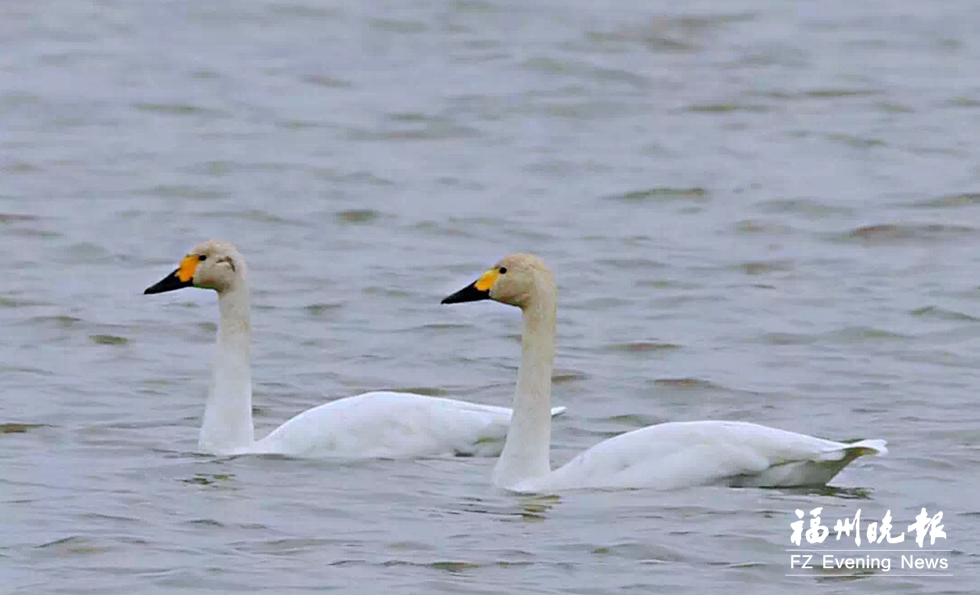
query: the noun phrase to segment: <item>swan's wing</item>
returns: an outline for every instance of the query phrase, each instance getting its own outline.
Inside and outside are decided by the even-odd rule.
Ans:
[[[256,444],[256,451],[299,456],[326,456],[362,458],[408,458],[449,454],[492,456],[499,453],[510,422],[512,410],[508,408],[477,404],[464,401],[406,393],[377,391],[336,400],[305,411],[292,418]],[[565,412],[564,406],[552,409],[553,416]]]
[[[767,487],[781,487],[825,484],[854,459],[864,454],[886,454],[885,441],[868,440],[847,444],[743,422],[703,421],[659,424],[624,434],[602,442],[582,453],[539,482],[541,487],[562,489],[616,487],[649,487],[668,489],[697,485],[718,484]]]

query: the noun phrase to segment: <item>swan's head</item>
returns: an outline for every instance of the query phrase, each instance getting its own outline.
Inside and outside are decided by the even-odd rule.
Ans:
[[[523,308],[527,307],[542,293],[554,294],[556,290],[552,273],[541,259],[533,254],[523,253],[515,253],[505,257],[482,274],[476,281],[442,300],[441,304],[450,304],[490,299],[502,303]]]
[[[217,240],[209,240],[196,246],[181,260],[177,269],[157,283],[145,290],[143,294],[153,294],[167,292],[190,286],[214,290],[220,293],[230,290],[243,278],[245,269],[244,259],[231,243]]]

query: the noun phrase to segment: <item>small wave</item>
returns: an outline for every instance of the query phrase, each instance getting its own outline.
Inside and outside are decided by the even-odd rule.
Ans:
[[[289,119],[275,121],[276,127],[288,130],[310,130],[327,127],[329,125],[325,122],[320,122],[312,120]]]
[[[980,322],[980,318],[975,317],[967,314],[950,310],[935,306],[927,306],[910,311],[910,314],[916,317],[952,321],[959,321]]]
[[[905,340],[910,337],[907,335],[878,328],[863,326],[849,326],[821,335],[822,338],[843,343],[860,343],[899,340]]]
[[[779,332],[773,332],[771,333],[765,333],[756,339],[757,342],[774,345],[803,345],[812,343],[816,341],[816,336]]]
[[[884,112],[893,113],[911,113],[915,111],[912,107],[904,104],[891,101],[883,101],[875,104],[876,108]]]
[[[135,194],[141,196],[150,196],[163,198],[217,199],[229,197],[230,193],[226,191],[187,185],[167,185],[158,185],[136,191]]]
[[[939,240],[977,234],[977,229],[970,226],[942,224],[906,224],[886,223],[858,227],[840,234],[839,238],[846,241],[861,241],[871,243],[897,243],[920,240]]]
[[[317,317],[322,316],[328,312],[328,311],[337,309],[343,306],[341,303],[317,303],[313,304],[309,304],[303,308],[306,313],[312,316]]]
[[[954,98],[947,101],[946,105],[953,107],[958,107],[973,108],[980,107],[980,100],[973,97],[968,97],[964,96]]]
[[[814,199],[804,198],[790,198],[788,199],[777,199],[764,201],[756,204],[757,207],[766,212],[795,213],[815,217],[844,216],[853,214],[853,209],[832,205]]]
[[[19,422],[7,422],[5,423],[0,423],[0,434],[10,434],[25,433],[29,431],[43,427],[45,427],[45,424],[17,423]]]
[[[368,295],[375,295],[401,298],[410,297],[409,293],[405,291],[385,286],[368,286],[363,289],[361,293]]]
[[[102,345],[124,345],[129,343],[129,339],[119,336],[104,334],[89,335],[89,339],[94,343]]]
[[[734,226],[734,232],[742,234],[759,234],[780,235],[792,233],[792,229],[790,226],[773,222],[750,219],[737,222]]]
[[[390,187],[396,185],[394,181],[379,176],[369,171],[355,171],[353,172],[339,171],[332,168],[318,167],[313,169],[313,175],[320,179],[338,183],[347,183],[357,185],[366,185]]]
[[[462,323],[438,322],[414,325],[402,330],[402,332],[414,333],[418,331],[429,330],[443,331],[444,330],[471,329],[473,325]]]
[[[259,542],[243,542],[239,544],[237,549],[272,555],[291,555],[296,553],[323,550],[337,545],[340,540],[327,538],[281,538],[283,539],[270,540]]]
[[[15,308],[37,306],[44,305],[43,302],[11,298],[0,296],[0,308]]]
[[[658,269],[667,268],[669,265],[663,262],[647,258],[637,257],[632,258],[601,258],[596,260],[595,264],[601,266],[608,266],[620,269],[630,270],[641,269]]]
[[[390,121],[396,127],[392,127],[373,130],[354,128],[348,130],[346,135],[349,140],[369,142],[446,140],[467,139],[479,138],[483,134],[477,129],[469,126],[458,124],[443,118],[431,118],[424,121],[408,122]]]
[[[78,535],[74,535],[55,540],[36,546],[36,549],[57,549],[58,555],[73,554],[96,554],[106,552],[113,548],[102,545],[97,545],[90,540]]]
[[[629,299],[615,297],[598,297],[594,298],[589,298],[578,304],[580,308],[597,310],[606,309],[610,309],[631,304]]]
[[[627,202],[661,201],[665,200],[704,200],[708,198],[709,192],[705,189],[701,187],[676,188],[672,187],[656,187],[648,189],[629,191],[606,196],[605,200],[613,200]]]
[[[200,519],[195,519],[184,521],[183,520],[183,524],[195,526],[213,527],[218,528],[222,528],[226,527],[226,525],[214,519],[206,519],[202,518]]]
[[[956,208],[970,206],[980,205],[980,193],[974,192],[968,192],[966,193],[952,194],[928,199],[914,203],[910,206],[921,208]]]
[[[640,428],[667,422],[668,421],[664,418],[638,414],[622,414],[606,418],[605,421],[628,426]],[[622,432],[616,431],[610,435],[617,435]]]
[[[670,16],[659,16],[642,25],[635,25],[608,31],[592,31],[587,34],[589,40],[598,43],[638,43],[651,52],[693,52],[700,51],[707,38],[717,30],[734,23],[751,21],[757,18],[754,13],[727,14]]]
[[[182,479],[181,482],[185,484],[211,487],[225,489],[231,489],[229,482],[234,481],[235,477],[233,474],[214,474],[197,473],[193,477]]]
[[[347,80],[332,77],[324,75],[307,75],[302,78],[303,81],[309,84],[321,87],[330,88],[349,88],[353,86],[353,83]]]
[[[290,3],[274,3],[268,7],[268,11],[272,14],[274,18],[287,17],[295,17],[299,20],[306,21],[331,19],[342,15],[341,9],[332,7],[314,6],[307,4],[298,2]]]
[[[681,345],[670,343],[652,342],[636,341],[638,342],[617,343],[609,345],[608,350],[613,351],[635,353],[645,353],[671,351],[682,349]]]
[[[64,329],[71,328],[84,321],[80,318],[66,315],[56,315],[54,316],[40,316],[32,317],[24,321],[29,326],[51,326]]]
[[[799,96],[814,99],[853,98],[854,97],[867,97],[881,95],[883,91],[864,89],[824,88],[826,89],[813,89],[803,93]]]
[[[837,329],[827,332],[811,334],[789,333],[765,333],[757,337],[754,342],[776,345],[806,345],[823,342],[853,344],[908,339],[909,336],[883,329],[861,326],[854,326]]]
[[[592,553],[596,555],[613,556],[633,560],[671,562],[680,562],[685,560],[684,556],[673,550],[663,546],[639,542],[625,542],[613,545],[595,548]]]
[[[427,563],[418,562],[407,560],[389,560],[381,563],[381,566],[386,567],[411,566],[416,567],[430,568],[454,572],[480,568],[482,565],[478,563],[457,561],[443,561]]]
[[[816,487],[786,488],[768,488],[787,494],[803,496],[823,496],[843,499],[848,500],[871,500],[873,492],[870,488],[852,487],[814,486]]]
[[[386,389],[392,392],[401,393],[412,393],[430,396],[443,397],[452,394],[450,391],[440,388],[415,386],[417,387],[394,387]]]
[[[369,18],[367,21],[370,28],[379,31],[387,33],[406,34],[415,34],[424,33],[429,30],[429,25],[425,22],[417,20],[399,20],[391,18]]]
[[[552,374],[552,383],[555,385],[566,383],[579,381],[588,379],[590,376],[583,372],[575,370],[565,369],[555,369]]]
[[[25,221],[35,221],[40,219],[40,217],[32,215],[22,214],[4,213],[0,213],[0,223],[7,223]]]
[[[659,378],[653,381],[655,385],[664,387],[690,389],[707,389],[722,390],[721,386],[706,380],[690,377],[682,378]]]
[[[734,266],[736,269],[741,271],[748,275],[756,276],[776,272],[783,272],[792,270],[793,267],[791,261],[781,260],[776,261],[752,261],[740,263]]]
[[[335,215],[336,219],[342,223],[355,224],[368,223],[376,220],[382,216],[381,212],[371,209],[353,209],[337,212]]]
[[[587,62],[577,60],[561,59],[549,57],[534,57],[524,61],[521,65],[525,70],[546,75],[561,75],[579,77],[586,79],[615,83],[619,82],[626,83],[637,88],[645,88],[650,85],[650,81],[647,77],[639,75],[632,71],[596,66]]]
[[[215,116],[223,115],[221,111],[217,110],[184,103],[156,103],[140,102],[131,104],[134,109],[138,111],[151,113],[181,116],[196,116],[200,115]]]
[[[306,221],[292,219],[288,219],[270,212],[258,209],[248,209],[244,210],[218,211],[211,211],[202,213],[201,217],[235,219],[251,221],[275,223],[282,225],[304,226],[310,224]]]
[[[743,112],[762,113],[770,111],[772,109],[764,105],[754,104],[726,103],[703,103],[688,105],[685,109],[690,112],[696,113],[717,114],[725,114],[735,112]]]
[[[855,135],[843,134],[828,134],[827,137],[829,140],[841,143],[853,148],[861,149],[886,146],[885,142],[879,139],[860,137]]]
[[[436,221],[428,220],[417,223],[414,228],[424,233],[436,236],[453,236],[469,238],[476,236],[467,225],[456,222],[451,222],[447,225]]]

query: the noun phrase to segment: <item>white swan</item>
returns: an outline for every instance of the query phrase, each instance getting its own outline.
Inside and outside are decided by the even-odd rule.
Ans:
[[[589,448],[558,469],[551,471],[549,459],[550,427],[549,409],[557,306],[557,289],[552,275],[540,258],[529,254],[511,254],[481,275],[475,282],[441,301],[448,304],[489,299],[521,308],[523,314],[522,355],[514,401],[514,416],[492,478],[495,486],[519,492],[548,492],[587,488],[646,488],[667,489],[714,484],[735,486],[780,487],[824,485],[856,457],[866,454],[886,454],[885,441],[869,440],[846,444],[744,422],[716,421],[675,422],[650,426],[616,436]]]
[[[230,243],[213,240],[198,245],[183,259],[175,271],[143,292],[155,294],[192,286],[215,290],[218,295],[220,318],[217,336],[217,353],[199,439],[199,448],[204,452],[223,455],[272,453],[293,456],[312,456],[407,458],[448,454],[492,456],[500,452],[500,441],[506,434],[511,415],[510,409],[441,398],[397,392],[370,392],[333,401],[305,411],[290,419],[261,440],[254,440],[250,359],[251,327],[250,316],[251,300],[244,258]],[[566,409],[559,406],[550,412],[556,416]]]

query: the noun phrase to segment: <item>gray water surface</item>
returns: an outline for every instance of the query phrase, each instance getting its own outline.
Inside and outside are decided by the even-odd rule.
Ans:
[[[703,593],[740,588],[746,593],[976,593],[980,574],[980,370],[980,13],[973,2],[824,2],[700,1],[679,3],[569,0],[132,2],[53,0],[0,3],[0,591],[4,593],[304,593],[335,589],[355,593]],[[561,289],[554,403],[570,407],[552,431],[556,465],[602,439],[653,422],[710,418],[747,420],[836,439],[888,439],[890,456],[858,460],[824,490],[703,489],[580,493],[530,499],[490,488],[491,459],[341,462],[255,457],[220,459],[195,453],[217,318],[214,295],[201,290],[142,296],[193,245],[212,236],[234,241],[248,259],[255,300],[253,357],[257,434],[322,401],[381,387],[508,405],[519,359],[519,312],[492,302],[444,308],[438,302],[509,251],[536,251],[552,266]],[[792,511],[818,508],[827,524],[857,512],[876,521],[889,509],[902,530],[922,508],[944,512],[949,577],[873,572],[852,579],[821,570],[788,577]]]

